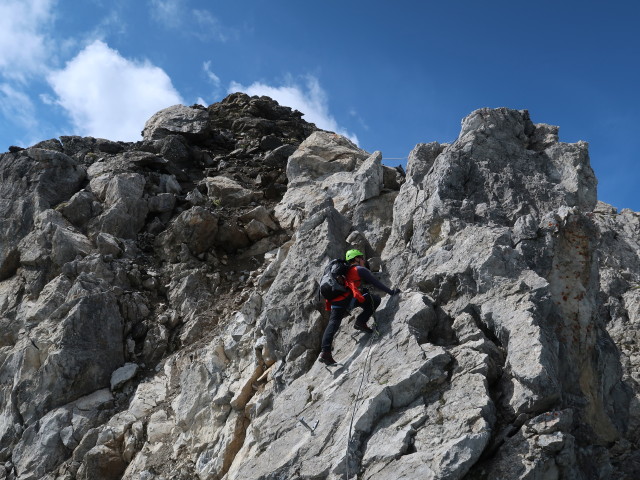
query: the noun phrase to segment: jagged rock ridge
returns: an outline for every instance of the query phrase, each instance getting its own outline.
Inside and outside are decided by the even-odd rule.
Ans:
[[[586,143],[559,143],[557,127],[532,123],[526,111],[481,109],[464,118],[459,138],[452,145],[419,144],[410,155],[406,173],[383,165],[381,153],[368,154],[337,134],[321,131],[270,99],[235,94],[208,108],[173,106],[151,117],[138,144],[70,136],[0,156],[0,201],[6,214],[0,225],[0,376],[0,459],[5,465],[4,478],[251,479],[301,478],[570,479],[635,478],[640,473],[637,332],[640,315],[639,214],[598,204]],[[326,319],[315,283],[325,263],[351,246],[365,251],[384,282],[401,287],[403,295],[385,298],[376,316],[381,336],[374,340],[354,334],[346,318],[334,346],[340,367],[329,369],[315,361]]]

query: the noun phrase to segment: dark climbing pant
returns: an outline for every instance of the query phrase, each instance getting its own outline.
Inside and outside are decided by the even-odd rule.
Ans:
[[[331,307],[331,311],[329,321],[322,337],[322,352],[331,352],[333,339],[339,328],[342,320],[350,311],[350,305],[353,297],[349,298],[333,303]],[[361,305],[356,302],[355,306],[359,306],[363,309],[356,319],[356,324],[364,325],[376,310],[380,304],[381,300],[379,296],[368,292],[364,294],[365,301]]]

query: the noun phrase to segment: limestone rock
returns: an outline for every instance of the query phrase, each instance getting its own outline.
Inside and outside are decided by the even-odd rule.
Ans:
[[[51,258],[56,265],[61,266],[75,259],[77,255],[85,256],[93,252],[93,246],[87,237],[79,233],[63,228],[57,228],[51,239]]]
[[[246,231],[237,224],[236,218],[232,218],[219,225],[214,241],[215,245],[228,253],[233,253],[242,248],[248,247],[251,243]]]
[[[111,255],[116,258],[122,255],[123,251],[121,244],[116,237],[107,233],[100,233],[96,238],[96,243],[99,250],[101,254],[106,255]]]
[[[58,206],[57,209],[73,224],[79,227],[84,227],[89,219],[101,213],[102,208],[96,198],[92,193],[82,189],[81,191],[72,196],[70,200]]]
[[[0,454],[6,478],[241,479],[414,479],[637,478],[640,473],[640,362],[637,350],[640,318],[640,214],[597,203],[586,143],[560,143],[557,127],[533,123],[526,111],[481,108],[463,120],[460,135],[452,144],[421,143],[410,153],[406,171],[383,166],[381,153],[366,153],[343,137],[317,129],[271,99],[237,93],[208,108],[176,106],[158,113],[145,126],[145,140],[135,144],[69,136],[5,154],[0,159],[0,205],[7,214],[0,226]],[[403,292],[383,298],[374,318],[380,336],[369,336],[352,329],[359,306],[343,320],[332,347],[338,365],[328,367],[316,361],[328,315],[316,289],[325,264],[353,246],[365,251],[382,282]]]
[[[13,153],[3,154],[0,159],[0,209],[4,212],[11,212],[0,225],[0,280],[11,277],[19,266],[18,243],[32,230],[35,217],[40,213],[70,198],[80,187],[86,176],[84,168],[71,158],[58,152],[36,148],[32,148]]]
[[[253,220],[256,220],[263,224],[272,230],[277,230],[278,226],[264,206],[259,206],[240,216],[239,219],[240,220],[247,223]]]
[[[206,183],[209,197],[218,201],[225,206],[237,207],[249,205],[255,198],[255,194],[251,191],[243,187],[236,181],[230,178],[222,176],[206,178]]]
[[[629,413],[626,438],[639,439],[640,427],[637,415],[640,411],[640,385],[638,376],[639,360],[637,353],[638,335],[638,323],[640,319],[640,274],[640,245],[638,234],[640,230],[640,215],[627,209],[620,212],[609,205],[599,202],[593,214],[600,236],[599,251],[602,252],[599,258],[601,295],[600,314],[606,323],[606,328],[615,346],[609,342],[608,346],[612,354],[614,349],[619,350],[622,372],[615,368],[609,374],[616,376],[621,374],[625,385],[632,393],[628,409]],[[621,441],[620,449],[615,449],[613,462],[618,470],[631,477],[640,471],[640,456],[637,452],[624,447],[626,441]],[[604,407],[610,411],[616,403],[625,402],[623,394],[615,402],[609,401]]]
[[[260,148],[266,151],[270,150],[274,150],[283,145],[279,138],[273,135],[263,136],[260,142]]]
[[[368,156],[365,152],[357,148],[354,144],[344,137],[330,132],[313,132],[300,146],[297,151],[289,159],[287,166],[287,174],[290,184],[294,185],[326,178],[332,174],[344,171],[353,171],[358,164],[358,160],[362,161]]]
[[[249,239],[253,242],[255,242],[269,236],[269,231],[267,226],[261,222],[257,220],[253,219],[245,226],[245,230]]]
[[[401,166],[393,168],[383,164],[383,187],[390,190],[397,191],[405,180],[406,175],[403,170]]]
[[[41,478],[57,464],[66,457],[67,449],[75,449],[78,445],[79,440],[92,428],[98,423],[100,409],[106,408],[114,400],[107,390],[99,390],[94,393],[46,414],[37,425],[30,426],[24,433],[21,440],[15,448],[13,458],[19,478]]]
[[[326,132],[313,132],[289,158],[287,165],[287,176],[289,180],[289,187],[281,203],[276,207],[275,214],[280,224],[286,228],[297,227],[317,205],[321,204],[327,199],[332,199],[337,208],[342,211],[368,195],[366,191],[377,188],[373,185],[378,178],[371,179],[371,184],[365,182],[368,187],[357,185],[353,174],[369,155],[365,152],[359,149],[347,139],[338,135]],[[374,168],[380,157],[374,157],[361,173]]]
[[[393,206],[398,192],[389,192],[369,199],[357,205],[353,212],[353,223],[355,228],[364,234],[374,251],[380,256],[391,232],[391,228],[393,215]]]
[[[132,379],[137,373],[139,369],[138,365],[134,363],[128,363],[114,371],[111,377],[110,387],[112,391],[120,388],[124,384],[128,381]]]
[[[164,158],[172,162],[179,164],[188,162],[190,158],[190,153],[187,145],[183,137],[179,135],[169,135],[156,141],[156,146],[159,150],[159,154]],[[189,125],[188,120],[181,126],[177,129],[192,128],[200,128],[194,122]],[[167,128],[167,121],[174,123],[168,128],[176,128],[176,118],[169,119],[165,117],[164,121],[165,123],[164,128]],[[152,136],[157,136],[159,132],[157,128],[152,134]],[[185,117],[189,117],[188,113]]]
[[[26,422],[33,421],[43,412],[104,387],[108,385],[113,370],[123,363],[122,344],[122,321],[114,300],[109,294],[97,293],[90,297],[82,298],[71,307],[68,314],[54,327],[48,322],[39,324],[31,333],[30,340],[26,338],[21,342],[21,354],[24,360],[20,369],[20,376],[14,387],[17,408]],[[60,350],[47,356],[41,361],[36,352],[49,349],[53,345],[60,345]]]
[[[134,173],[121,173],[111,178],[104,188],[104,212],[90,223],[90,228],[95,231],[108,233],[114,236],[122,238],[134,238],[143,225],[148,211],[147,201],[143,199],[145,180],[142,175]]]
[[[157,242],[164,250],[166,256],[170,259],[175,260],[179,251],[176,247],[183,243],[187,246],[194,255],[197,255],[207,251],[214,243],[218,230],[218,218],[205,208],[197,206],[183,212],[176,218],[166,231],[159,236]]]
[[[145,125],[142,133],[145,140],[158,140],[172,134],[180,134],[196,136],[204,135],[208,128],[208,122],[209,116],[205,108],[188,107],[181,105],[174,105],[158,112],[149,119]]]
[[[170,193],[162,193],[150,198],[148,202],[149,211],[157,213],[171,212],[175,206],[176,202],[175,196]]]

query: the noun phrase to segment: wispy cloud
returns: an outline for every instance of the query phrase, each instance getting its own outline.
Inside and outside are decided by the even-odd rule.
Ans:
[[[368,125],[356,110],[352,108],[349,112],[349,115],[357,121],[361,128],[365,130],[366,131],[368,131],[370,127]]]
[[[211,70],[211,61],[207,61],[203,63],[203,69],[206,73],[207,77],[213,85],[215,88],[219,87],[221,82],[219,77]]]
[[[215,15],[210,10],[190,8],[187,0],[149,0],[149,4],[151,12],[151,17],[157,22],[167,28],[173,30],[180,30],[186,35],[190,35],[195,37],[202,41],[206,41],[214,39],[225,42],[233,30],[225,27]]]
[[[108,3],[108,14],[96,20],[96,25],[82,34],[65,37],[54,31],[58,0],[0,0],[0,117],[8,128],[11,143],[24,144],[27,140],[40,139],[43,134],[59,135],[61,130],[69,132],[69,128],[58,122],[54,124],[39,109],[53,110],[61,108],[69,117],[73,126],[73,133],[124,140],[137,140],[146,120],[160,109],[183,101],[165,72],[147,61],[138,61],[125,58],[116,51],[109,48],[104,40],[114,34],[123,34],[127,24],[123,19],[124,2],[117,1]],[[173,11],[180,11],[184,5],[184,0],[150,0],[158,5],[165,21],[169,21]],[[51,87],[54,93],[36,92],[42,88],[43,82]],[[59,65],[60,58],[72,58],[63,68]],[[78,46],[88,45],[78,53]],[[19,128],[21,133],[12,133]]]
[[[179,28],[182,26],[185,19],[186,4],[185,0],[150,0],[149,3],[152,18],[166,27],[171,28]]]
[[[8,83],[0,84],[0,111],[5,118],[10,118],[14,123],[19,125],[28,130],[34,128],[37,124],[34,105],[31,99],[23,92],[16,89]]]
[[[109,5],[109,9],[106,14],[102,16],[96,26],[83,38],[86,43],[91,40],[101,40],[106,41],[107,38],[116,35],[122,35],[126,34],[129,27],[126,15],[123,11],[124,6],[119,2],[114,2]]]
[[[202,68],[209,82],[213,87],[209,95],[213,98],[219,98],[224,91],[221,87],[221,81],[219,77],[213,71],[211,67],[211,61],[204,61]],[[196,103],[206,106],[212,102],[208,102],[201,97],[198,97]]]
[[[4,78],[14,81],[25,82],[29,77],[42,72],[51,53],[51,46],[47,39],[45,26],[51,23],[54,16],[53,12],[54,0],[3,0],[0,4],[0,73]]]
[[[228,33],[219,20],[210,12],[206,10],[195,9],[190,12],[192,18],[199,28],[191,32],[202,41],[206,41],[210,39],[216,39],[226,43],[228,37]]]
[[[140,133],[147,119],[159,110],[168,106],[183,102],[167,74],[161,69],[145,61],[135,61],[127,59],[101,41],[95,41],[84,49],[63,68],[49,74],[48,81],[57,96],[56,102],[66,110],[80,135],[109,138],[116,140],[134,141],[140,139]]]
[[[51,38],[52,25],[55,19],[54,8],[57,0],[0,0],[0,115],[9,131],[17,127],[21,132],[11,137],[8,142],[19,145],[25,145],[27,141],[42,134],[36,105],[28,92],[34,82],[41,80],[47,71],[56,54],[55,42]]]
[[[304,114],[304,119],[315,124],[320,128],[338,133],[348,138],[358,145],[357,136],[339,125],[333,116],[329,111],[328,96],[315,76],[309,75],[304,77],[303,84],[298,83],[290,77],[283,86],[272,86],[260,82],[256,82],[248,86],[244,86],[236,82],[232,82],[227,92],[231,93],[241,91],[249,95],[268,96],[272,98],[282,105],[296,109]]]

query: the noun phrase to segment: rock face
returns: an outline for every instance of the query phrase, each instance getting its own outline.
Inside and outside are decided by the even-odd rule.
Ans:
[[[208,108],[175,106],[157,113],[146,124],[142,143],[119,143],[93,138],[64,137],[0,156],[0,202],[7,213],[0,223],[0,438],[0,478],[23,479],[415,479],[632,479],[640,476],[640,388],[638,348],[640,317],[640,215],[598,203],[586,145],[559,143],[556,127],[532,123],[526,111],[481,109],[464,118],[459,138],[453,144],[418,144],[411,154],[405,172],[384,165],[380,152],[369,154],[335,133],[321,131],[269,98],[234,94]],[[363,249],[383,283],[401,288],[403,294],[384,298],[375,316],[380,336],[358,334],[347,317],[334,341],[335,368],[316,362],[327,315],[317,293],[317,282],[326,263],[350,248]]]

